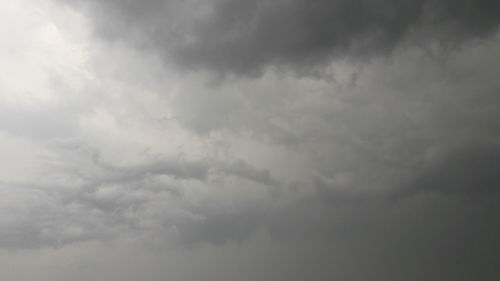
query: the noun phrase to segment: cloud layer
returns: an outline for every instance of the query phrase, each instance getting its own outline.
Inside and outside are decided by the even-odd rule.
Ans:
[[[491,281],[499,279],[500,195],[500,79],[500,44],[497,1],[297,1],[157,1],[53,1],[8,0],[0,15],[1,26],[14,26],[14,30],[0,29],[4,43],[0,53],[0,83],[0,280],[180,280],[371,280],[472,280]]]
[[[183,68],[194,69],[203,68],[225,74],[230,73],[249,75],[261,74],[267,66],[290,67],[299,72],[310,72],[317,66],[325,66],[334,59],[346,57],[356,60],[369,58],[382,54],[388,54],[401,45],[418,43],[427,46],[437,43],[444,47],[451,47],[468,40],[490,35],[496,31],[500,16],[498,1],[490,0],[475,1],[471,0],[450,1],[444,0],[407,0],[403,1],[387,0],[370,1],[326,0],[312,2],[305,0],[280,0],[276,1],[246,0],[177,1],[173,0],[149,0],[140,2],[107,0],[103,1],[66,1],[84,6],[92,11],[98,32],[105,38],[115,40],[124,40],[137,46],[154,49],[169,61],[177,64]]]

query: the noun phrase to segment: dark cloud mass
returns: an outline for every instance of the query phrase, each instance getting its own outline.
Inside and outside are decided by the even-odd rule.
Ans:
[[[257,281],[499,281],[500,273],[500,0],[52,0],[5,0],[0,13],[0,161],[0,280],[27,281],[92,280],[119,281]]]
[[[162,53],[168,60],[188,69],[204,68],[222,73],[233,73],[250,75],[258,73],[268,65],[291,67],[299,71],[309,71],[317,65],[324,65],[333,59],[345,57],[357,60],[390,53],[400,45],[410,42],[427,45],[437,42],[444,47],[454,46],[466,40],[482,37],[494,33],[500,21],[500,3],[495,0],[374,0],[318,0],[313,2],[305,0],[224,0],[198,1],[150,0],[138,2],[132,1],[76,1],[70,3],[86,4],[92,11],[98,32],[105,38],[130,40],[136,46],[153,48]]]

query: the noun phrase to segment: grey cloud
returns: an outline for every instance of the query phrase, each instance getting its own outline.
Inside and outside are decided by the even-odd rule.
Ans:
[[[442,194],[463,196],[467,198],[481,198],[485,199],[492,198],[499,195],[500,191],[500,147],[494,143],[470,143],[461,145],[457,148],[448,148],[448,150],[441,153],[445,155],[436,156],[425,170],[416,180],[412,185],[413,192],[436,192]]]
[[[64,204],[64,187],[47,186],[36,184],[2,183],[1,187],[6,200],[13,199],[14,203],[2,203],[2,209],[3,217],[0,223],[2,227],[0,243],[1,248],[16,249],[21,249],[47,247],[59,247],[76,242],[96,239],[105,240],[116,236],[116,229],[112,225],[105,223],[107,219],[102,212],[95,210],[81,209],[77,206]]]
[[[324,0],[311,2],[303,0],[266,1],[259,0],[245,1],[170,1],[148,0],[138,4],[128,1],[66,1],[72,3],[91,3],[92,11],[98,32],[106,38],[123,39],[139,47],[156,49],[169,61],[173,61],[184,68],[193,69],[203,68],[223,73],[233,73],[249,75],[259,74],[262,69],[269,65],[290,66],[299,72],[308,71],[318,65],[323,65],[336,58],[348,57],[356,59],[391,53],[398,46],[412,42],[425,45],[436,41],[445,46],[451,46],[469,39],[479,38],[497,31],[500,7],[496,0],[472,0],[450,1],[445,0],[365,1]]]
[[[477,1],[236,1],[81,1],[70,2],[91,6],[98,30],[105,39],[124,40],[140,48],[155,48],[163,56],[189,69],[207,68],[221,73],[254,74],[271,65],[302,70],[325,63],[336,79],[318,79],[270,69],[257,79],[227,79],[209,86],[204,73],[176,74],[177,68],[168,69],[148,54],[130,50],[128,45],[88,41],[92,61],[84,69],[94,74],[79,87],[54,87],[55,96],[38,104],[23,94],[2,106],[0,144],[3,159],[0,193],[0,279],[47,280],[257,280],[409,280],[499,280],[500,194],[498,187],[500,107],[498,70],[500,66],[499,33],[485,40],[497,27],[497,2]],[[453,45],[477,38],[437,59],[412,44],[435,42]],[[392,61],[374,57],[391,52]],[[13,258],[18,267],[20,272],[8,268]],[[371,57],[360,66],[350,61]],[[330,59],[349,58],[329,65]]]
[[[148,176],[159,176],[163,175],[170,176],[174,179],[206,181],[208,176],[212,172],[222,173],[225,175],[231,175],[266,185],[274,185],[278,183],[273,177],[267,169],[258,169],[241,160],[237,161],[228,161],[224,162],[214,159],[204,159],[196,161],[187,160],[180,156],[164,160],[154,160],[153,163],[147,164],[120,166],[109,163],[102,159],[101,154],[97,149],[84,143],[71,141],[68,142],[54,142],[53,147],[57,148],[63,158],[68,156],[64,154],[75,154],[85,163],[78,163],[78,165],[85,164],[87,169],[82,170],[79,166],[74,167],[63,160],[63,166],[57,167],[67,173],[74,173],[75,176],[92,183],[106,184],[107,183],[121,183],[134,182],[138,180],[142,180]]]
[[[179,228],[188,242],[207,240],[218,245],[232,241],[243,241],[255,232],[266,231],[277,240],[308,241],[320,240],[335,250],[340,248],[353,255],[349,264],[363,268],[354,280],[393,280],[418,280],[427,279],[454,280],[464,275],[468,279],[479,276],[486,280],[495,280],[499,275],[494,265],[498,262],[498,239],[494,237],[500,229],[496,219],[499,213],[498,142],[498,80],[491,76],[498,67],[498,42],[491,43],[454,53],[450,62],[437,62],[419,53],[400,53],[391,64],[377,62],[363,70],[371,76],[360,75],[357,85],[345,88],[329,86],[308,94],[307,98],[302,99],[291,91],[281,100],[281,88],[276,88],[263,107],[255,107],[259,117],[268,114],[279,115],[302,142],[295,144],[281,142],[268,127],[248,125],[256,134],[274,138],[270,145],[274,148],[283,145],[292,151],[307,154],[312,164],[306,167],[315,172],[316,178],[304,178],[289,185],[291,192],[299,195],[291,203],[279,197],[269,206],[253,202],[255,208],[218,209],[202,208],[197,212],[206,216],[202,223],[185,225]],[[260,96],[247,95],[248,104],[259,104]],[[314,120],[311,126],[304,126],[302,120]],[[235,120],[247,120],[241,117],[228,121],[227,130]],[[313,193],[302,197],[302,189]],[[282,166],[293,165],[283,160]],[[218,123],[212,130],[221,130]],[[335,253],[327,256],[334,260]],[[241,92],[247,88],[240,85]]]
[[[241,205],[238,209],[218,209],[213,206],[203,208],[198,211],[206,218],[195,223],[186,221],[178,225],[182,240],[188,245],[209,243],[218,247],[234,243],[241,245],[258,233],[265,233],[271,237],[272,245],[282,245],[299,255],[307,255],[301,260],[299,274],[303,274],[315,268],[320,271],[310,272],[310,280],[322,280],[326,278],[344,278],[348,280],[411,280],[434,279],[450,281],[462,278],[468,280],[476,277],[490,281],[496,280],[499,274],[496,265],[499,260],[497,253],[499,249],[497,236],[500,231],[498,202],[500,198],[492,192],[486,200],[471,200],[466,193],[453,196],[443,193],[433,195],[418,193],[400,197],[396,202],[392,201],[390,192],[375,194],[353,194],[348,191],[325,190],[293,203],[279,208],[252,205],[248,209]],[[320,264],[317,268],[306,262],[309,258]],[[289,264],[283,263],[284,269],[295,270]],[[281,264],[282,260],[274,260],[274,264]],[[302,253],[301,246],[310,250]],[[456,180],[460,180],[461,175],[456,175]]]
[[[456,193],[451,196],[448,192],[406,194],[394,203],[391,192],[364,193],[356,195],[335,191],[326,191],[310,197],[286,210],[286,216],[279,215],[268,226],[275,239],[290,239],[296,243],[300,241],[318,241],[331,250],[327,255],[332,260],[337,260],[336,254],[340,255],[340,264],[344,263],[347,268],[332,266],[332,270],[324,274],[340,274],[349,280],[420,280],[424,279],[453,280],[459,279],[468,280],[480,276],[481,280],[495,280],[500,275],[495,265],[499,260],[497,253],[499,249],[498,238],[500,227],[497,219],[500,211],[498,207],[500,198],[497,190],[488,190],[482,198],[475,198],[468,193]],[[447,174],[448,178],[460,182],[464,176],[460,174]],[[356,270],[349,271],[351,265]]]
[[[45,164],[49,174],[66,179],[65,182],[31,182],[28,178],[25,183],[15,182],[2,182],[1,186],[5,201],[1,206],[4,217],[0,217],[0,247],[18,249],[48,247],[63,247],[69,244],[92,240],[105,240],[116,239],[123,233],[133,235],[162,233],[166,235],[165,239],[189,244],[207,241],[213,242],[233,239],[232,220],[226,220],[232,216],[224,210],[219,208],[209,211],[211,202],[197,202],[204,197],[197,198],[196,189],[202,187],[201,192],[219,193],[217,185],[226,185],[229,178],[239,186],[229,186],[230,190],[235,190],[263,186],[266,193],[279,184],[267,170],[255,168],[243,161],[230,162],[208,161],[188,161],[181,157],[161,160],[157,159],[145,164],[125,165],[118,165],[104,161],[99,151],[92,146],[79,141],[56,141],[50,146],[57,154]],[[251,231],[255,226],[244,223],[245,230],[237,236],[248,237],[246,231]],[[227,221],[226,226],[219,229],[221,221]],[[14,205],[23,202],[27,205],[23,207]],[[177,233],[169,233],[173,229],[178,229]],[[8,203],[11,196],[14,203]],[[213,235],[208,235],[213,231],[218,231]],[[184,237],[176,238],[180,234]]]

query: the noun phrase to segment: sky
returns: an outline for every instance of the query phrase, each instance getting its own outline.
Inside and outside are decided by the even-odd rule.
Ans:
[[[500,281],[500,3],[496,0],[257,0],[3,0],[0,15],[0,279],[15,281],[139,281],[424,281]]]

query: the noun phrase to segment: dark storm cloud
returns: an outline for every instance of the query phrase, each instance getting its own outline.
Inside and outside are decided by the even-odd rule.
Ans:
[[[483,197],[472,200],[467,193],[450,194],[446,191],[442,192],[407,194],[396,201],[392,201],[390,192],[354,194],[348,191],[336,191],[330,189],[317,193],[285,207],[277,208],[266,206],[247,208],[241,206],[236,209],[218,209],[214,206],[207,206],[194,212],[204,216],[205,220],[194,222],[183,221],[177,225],[182,242],[188,245],[209,243],[220,246],[233,242],[242,243],[256,233],[263,232],[271,237],[274,244],[283,244],[300,252],[302,246],[310,249],[300,254],[309,255],[298,265],[302,274],[315,268],[305,261],[309,258],[322,265],[307,278],[311,280],[319,280],[341,278],[349,280],[447,280],[468,280],[476,278],[490,281],[497,280],[499,273],[496,266],[500,260],[498,238],[500,234],[499,209],[500,198],[497,191],[487,190]],[[464,177],[459,174],[453,174],[446,177],[458,182]],[[431,181],[438,181],[442,175],[429,176],[421,175]],[[294,270],[286,263],[286,269]],[[275,264],[284,262],[276,259]]]
[[[460,145],[458,148],[451,148],[436,159],[426,169],[415,181],[412,185],[413,192],[434,192],[441,195],[460,196],[473,199],[484,198],[493,198],[500,194],[500,146],[495,143],[472,143]]]
[[[83,72],[92,76],[79,91],[55,86],[53,98],[36,102],[27,93],[1,107],[0,146],[4,163],[0,170],[0,259],[5,248],[4,269],[10,268],[13,252],[42,253],[34,259],[17,258],[21,274],[41,264],[30,279],[11,269],[12,279],[0,270],[1,280],[163,280],[241,280],[450,281],[463,280],[500,281],[500,175],[500,104],[498,71],[500,67],[500,34],[484,39],[498,28],[497,1],[397,0],[278,0],[274,1],[240,0],[60,0],[80,4],[91,12],[99,33],[107,42],[88,42]],[[255,79],[227,79],[207,85],[207,73],[176,73],[180,67],[192,70],[207,69],[216,74],[257,75],[268,66],[268,71]],[[324,64],[335,76],[335,81],[273,70],[275,66],[303,72]],[[54,25],[51,19],[39,36],[54,44],[71,32],[61,33],[67,21]],[[468,42],[439,60],[415,45],[437,44],[447,47]],[[40,268],[49,266],[65,273],[51,278]],[[177,66],[172,68],[157,61],[152,49]],[[110,276],[85,265],[87,261],[113,272]],[[12,56],[11,50],[0,49],[0,55]],[[20,59],[15,55],[4,71]],[[362,67],[350,60],[363,60]],[[71,102],[60,102],[75,94]],[[19,84],[31,84],[27,77]],[[39,250],[54,246],[56,251]],[[391,54],[390,63],[382,56]],[[144,51],[131,50],[130,45]]]
[[[156,49],[169,60],[189,69],[205,68],[223,73],[231,72],[248,75],[256,74],[265,67],[271,65],[292,67],[299,71],[307,71],[314,66],[327,63],[332,59],[346,56],[355,59],[367,58],[380,54],[387,54],[404,42],[424,44],[436,41],[445,46],[451,46],[468,39],[482,37],[495,31],[500,21],[500,3],[494,0],[462,0],[458,1],[440,0],[334,0],[319,0],[315,1],[299,0],[279,0],[273,1],[253,0],[177,1],[173,0],[123,1],[65,1],[73,3],[91,3],[98,32],[105,38],[124,39],[137,46]]]

